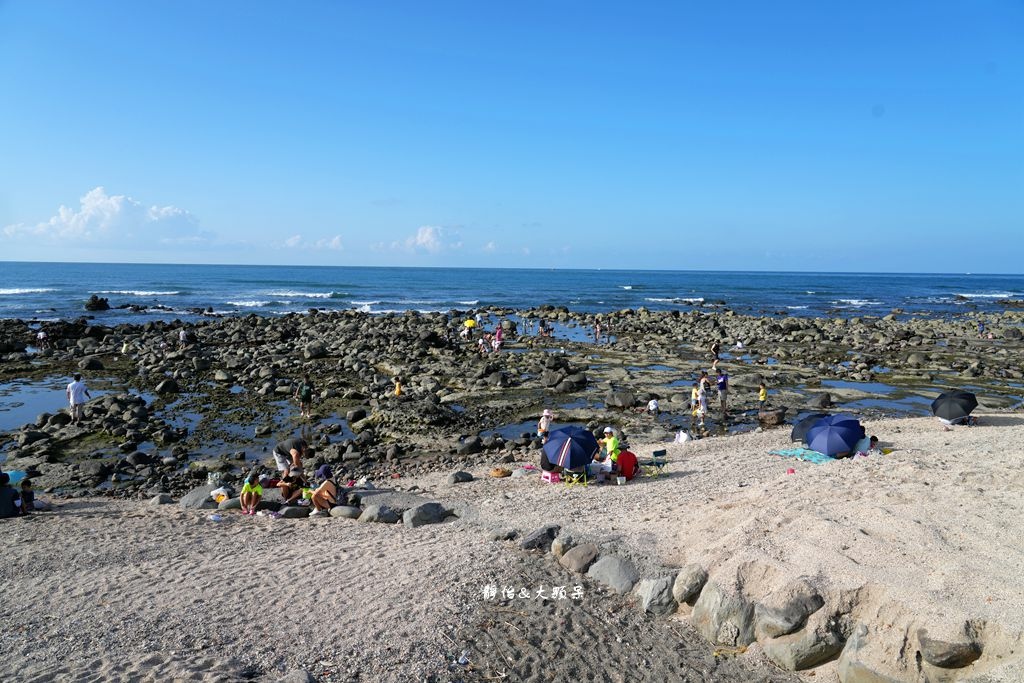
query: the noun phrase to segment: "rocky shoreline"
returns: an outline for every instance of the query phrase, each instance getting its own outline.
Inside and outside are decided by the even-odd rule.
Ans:
[[[622,310],[611,314],[580,314],[563,307],[545,306],[526,311],[482,310],[488,329],[500,323],[506,330],[506,349],[482,357],[455,333],[470,312],[371,315],[353,311],[225,318],[188,323],[155,321],[140,325],[103,326],[98,318],[47,324],[52,349],[33,350],[35,324],[19,320],[0,320],[0,382],[30,383],[82,371],[89,382],[106,382],[110,392],[88,403],[84,425],[70,425],[61,394],[52,396],[51,409],[0,437],[7,469],[27,469],[42,487],[59,494],[128,496],[179,495],[210,478],[231,482],[254,460],[264,460],[276,439],[300,432],[317,448],[316,462],[328,462],[345,478],[404,476],[486,462],[499,463],[528,459],[537,446],[532,427],[543,407],[555,409],[558,423],[616,426],[632,439],[648,442],[669,440],[677,429],[689,429],[689,387],[699,370],[709,368],[708,345],[717,339],[726,351],[720,365],[731,374],[732,414],[724,421],[715,409],[703,437],[757,429],[756,388],[763,379],[772,390],[771,406],[787,408],[788,415],[829,406],[869,416],[925,414],[928,400],[941,387],[970,386],[988,410],[1019,406],[1024,388],[1024,312],[1012,311],[985,320],[992,338],[978,338],[976,314],[941,319],[893,314],[880,318],[745,317],[731,312]],[[313,420],[299,421],[292,395],[301,375],[309,373],[318,388]],[[554,338],[515,334],[541,318],[552,324]],[[655,421],[641,410],[650,398],[658,398],[665,413]],[[599,321],[610,339],[607,343],[593,344],[591,329]],[[402,377],[403,395],[394,396],[393,378]],[[182,330],[196,342],[179,345]]]

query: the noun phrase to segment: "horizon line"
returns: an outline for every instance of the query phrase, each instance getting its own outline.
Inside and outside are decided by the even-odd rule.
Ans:
[[[931,275],[954,276],[997,276],[1020,277],[1023,273],[959,272],[912,271],[829,271],[805,270],[720,269],[610,268],[533,267],[495,266],[421,266],[399,265],[337,265],[248,263],[201,263],[106,261],[80,261],[16,260],[0,259],[0,263],[64,265],[71,264],[110,266],[115,265],[138,266],[184,266],[292,268],[319,269],[328,268],[354,268],[428,270],[494,270],[517,271],[594,272],[625,273],[634,272],[667,273],[737,273],[792,274],[858,275]]]

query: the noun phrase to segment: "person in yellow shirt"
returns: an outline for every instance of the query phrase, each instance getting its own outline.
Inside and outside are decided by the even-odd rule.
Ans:
[[[616,463],[621,449],[619,440],[614,430],[610,427],[604,428],[604,439],[602,440],[603,446],[606,456],[612,463]]]
[[[758,399],[759,405],[759,411],[765,409],[767,400],[768,393],[767,388],[765,382],[762,381],[759,385]]]

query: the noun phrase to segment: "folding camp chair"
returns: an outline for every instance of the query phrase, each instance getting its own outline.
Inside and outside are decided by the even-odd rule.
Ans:
[[[668,461],[666,457],[667,453],[666,449],[654,450],[650,459],[638,462],[645,477],[657,477],[663,475],[663,470]]]
[[[588,486],[590,479],[586,468],[585,468],[580,472],[565,470],[562,473],[562,479],[567,487],[578,486]]]

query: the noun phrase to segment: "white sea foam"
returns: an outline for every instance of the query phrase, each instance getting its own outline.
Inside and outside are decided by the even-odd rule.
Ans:
[[[805,293],[809,295],[812,295],[817,293],[816,291],[810,290],[806,290]]]
[[[44,293],[56,291],[55,289],[49,288],[2,288],[0,291],[0,295],[18,295],[23,294]]]
[[[471,300],[469,301],[457,301],[456,303],[460,304],[461,305],[471,306],[475,306],[479,304],[479,300]]]
[[[380,305],[382,302],[378,300],[368,301],[363,301],[351,300],[350,304],[357,307],[367,307],[376,305]]]
[[[241,301],[226,301],[227,304],[239,307],[259,307],[266,306],[271,303],[270,301],[252,300],[243,300]]]
[[[1003,299],[1012,297],[1015,295],[1010,292],[1000,292],[998,293],[956,293],[955,296],[959,297],[972,299],[977,298],[986,298]]]
[[[285,290],[283,291],[273,291],[267,292],[268,295],[276,297],[292,297],[309,298],[326,299],[331,298],[336,294],[333,292],[305,292],[299,291]]]
[[[630,285],[621,285],[620,287],[625,290],[632,290],[634,286]]]
[[[107,294],[131,296],[149,297],[160,296],[168,296],[179,295],[180,291],[161,291],[139,290],[103,290],[99,291],[89,292],[95,294]]]
[[[684,297],[666,298],[646,297],[645,301],[656,303],[690,304],[697,304],[704,303],[705,299],[702,297]]]
[[[832,303],[839,305],[845,305],[859,308],[860,307],[871,305],[881,305],[882,302],[873,300],[855,299],[841,299]]]
[[[807,309],[810,307],[806,305],[802,305],[800,306],[787,306],[787,309],[796,310],[802,310]]]

